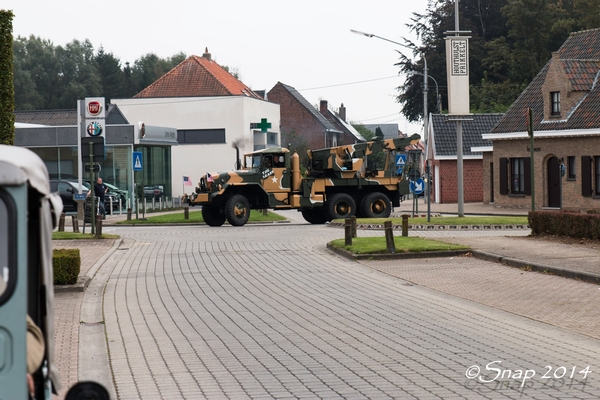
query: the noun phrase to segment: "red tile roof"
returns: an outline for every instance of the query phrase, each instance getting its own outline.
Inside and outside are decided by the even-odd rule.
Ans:
[[[222,67],[208,57],[201,57],[192,55],[157,80],[139,93],[133,97],[136,98],[192,97],[215,96],[247,96],[259,99],[263,98],[254,92]]]

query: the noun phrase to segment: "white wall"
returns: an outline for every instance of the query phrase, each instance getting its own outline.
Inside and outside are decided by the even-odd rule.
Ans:
[[[253,151],[253,130],[249,128],[251,123],[259,123],[264,117],[273,125],[268,131],[280,133],[280,109],[278,104],[243,96],[168,98],[130,99],[112,100],[132,125],[142,121],[147,125],[167,126],[179,129],[225,129],[226,144],[188,145],[172,146],[172,168],[173,196],[183,195],[183,176],[189,176],[195,187],[201,175],[207,172],[227,171],[235,168],[235,150],[232,143],[239,142],[240,154]],[[193,187],[185,186],[186,193],[191,193]]]

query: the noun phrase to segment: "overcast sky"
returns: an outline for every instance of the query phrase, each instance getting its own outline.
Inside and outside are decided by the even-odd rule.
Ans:
[[[180,52],[201,56],[207,47],[215,62],[238,70],[242,81],[255,90],[270,90],[278,81],[296,88],[313,105],[324,99],[336,109],[343,103],[347,110],[347,119],[354,123],[398,123],[399,129],[409,134],[423,131],[421,124],[409,124],[400,114],[400,105],[395,101],[396,89],[404,81],[394,64],[398,61],[398,50],[413,58],[412,51],[380,39],[351,34],[352,29],[374,34],[401,43],[403,37],[417,42],[416,36],[405,27],[415,12],[424,13],[428,0],[364,0],[305,0],[298,2],[279,0],[221,0],[217,1],[189,0],[154,2],[134,0],[109,0],[99,1],[63,0],[56,2],[45,0],[3,0],[0,8],[14,11],[13,37],[34,35],[63,46],[75,39],[82,41],[89,38],[96,51],[101,47],[121,60],[123,65],[149,53],[165,58]]]

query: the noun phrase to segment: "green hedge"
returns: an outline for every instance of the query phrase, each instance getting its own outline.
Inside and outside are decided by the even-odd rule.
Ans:
[[[80,255],[80,249],[53,249],[53,262],[54,284],[59,285],[73,284],[77,283],[78,278],[80,271],[81,260]]]
[[[548,234],[565,236],[577,238],[600,239],[600,215],[589,213],[588,214],[569,212],[547,211],[530,211],[528,215],[529,225],[532,231],[532,235]]]

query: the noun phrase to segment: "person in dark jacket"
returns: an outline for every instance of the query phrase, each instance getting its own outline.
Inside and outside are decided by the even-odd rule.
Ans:
[[[105,218],[106,220],[105,201],[105,195],[108,190],[108,189],[103,183],[102,178],[98,177],[95,184],[94,185],[94,194],[99,200],[99,211],[102,215],[104,220]]]

